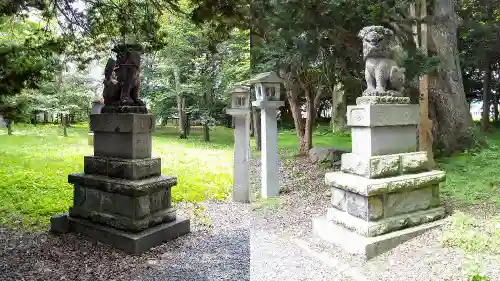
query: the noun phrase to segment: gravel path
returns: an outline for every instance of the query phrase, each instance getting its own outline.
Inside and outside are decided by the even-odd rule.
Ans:
[[[195,216],[189,206],[179,205],[179,214],[192,218],[192,233],[169,243],[163,244],[140,256],[133,256],[99,243],[93,242],[78,234],[69,234],[58,236],[45,233],[39,234],[29,234],[14,230],[0,229],[0,281],[38,280],[42,281],[63,280],[80,281],[121,280],[139,281],[160,280],[164,281],[187,280],[250,280],[249,266],[250,258],[249,223],[250,219],[248,206],[226,202],[206,202],[202,204],[206,208],[202,215]]]
[[[280,164],[280,182],[284,192],[273,208],[258,208],[252,212],[252,246],[259,247],[256,255],[252,249],[252,268],[264,269],[267,260],[291,266],[287,268],[279,265],[267,266],[266,279],[262,273],[255,280],[273,280],[267,277],[279,276],[276,280],[300,280],[383,281],[387,280],[424,281],[466,281],[465,271],[473,258],[480,264],[484,273],[493,281],[500,281],[500,256],[469,255],[458,249],[443,248],[439,240],[442,233],[442,229],[434,229],[403,244],[394,249],[367,262],[340,249],[317,239],[312,235],[312,217],[324,214],[330,199],[330,190],[323,183],[325,170],[312,165],[305,157],[292,160],[283,160]],[[253,192],[258,193],[260,168],[259,159],[252,159]],[[298,263],[304,264],[303,269],[293,267]],[[264,236],[254,238],[257,234]],[[307,271],[311,275],[307,279]],[[254,275],[252,270],[252,280],[254,280]],[[301,274],[301,269],[306,272]]]

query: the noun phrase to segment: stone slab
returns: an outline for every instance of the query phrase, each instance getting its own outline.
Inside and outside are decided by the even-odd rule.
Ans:
[[[333,244],[339,247],[348,253],[360,255],[366,260],[371,259],[381,254],[391,250],[401,244],[429,230],[443,225],[447,221],[444,219],[405,229],[374,237],[365,237],[342,227],[328,220],[326,216],[321,216],[319,217],[313,218],[313,232],[315,236],[325,241]]]
[[[94,155],[97,156],[118,158],[131,159],[138,159],[151,158],[152,152],[152,137],[150,132],[142,133],[128,133],[106,132],[94,132]],[[99,114],[98,116],[103,114]]]
[[[417,125],[406,125],[402,126],[390,126],[368,127],[351,127],[352,143],[352,152],[359,155],[364,158],[380,155],[385,155],[402,153],[415,152],[417,148],[417,143],[416,139],[417,133]]]
[[[252,102],[252,106],[260,108],[278,108],[284,106],[284,101],[269,101],[261,100],[257,100]]]
[[[428,165],[427,152],[422,151],[416,152],[375,156],[373,156],[366,158],[354,153],[344,153],[341,157],[341,171],[362,176],[369,178],[379,178],[395,176],[404,174],[421,172],[429,170]]]
[[[85,235],[95,240],[111,245],[128,253],[133,254],[140,254],[146,252],[152,248],[160,245],[165,242],[170,241],[187,234],[190,233],[190,219],[179,217],[174,221],[155,226],[138,233],[132,233],[119,230],[86,221],[77,218],[69,217],[71,228],[71,230]]]
[[[374,179],[370,179],[362,176],[341,172],[330,172],[325,175],[325,184],[361,195],[370,196],[395,192],[399,192],[428,187],[432,187],[439,183],[444,182],[446,177],[445,172],[437,170],[431,170],[431,171],[414,174],[409,174],[386,178]]]
[[[369,221],[351,215],[346,212],[341,211],[334,208],[329,208],[326,217],[331,221],[343,227],[366,237],[373,237],[385,234],[391,232],[419,225],[438,220],[445,217],[445,210],[443,206],[431,209],[409,213],[382,219],[377,221]]]
[[[250,108],[230,108],[226,109],[226,114],[227,114],[231,115],[235,117],[239,117],[248,116],[250,113]]]
[[[380,104],[372,105],[369,104],[365,105],[347,106],[347,122],[348,126],[374,127],[383,126],[419,125],[419,106],[415,104]]]
[[[84,174],[90,174],[99,175],[122,179],[137,180],[155,176],[161,176],[161,158],[131,159],[127,159],[92,156],[84,156]]]
[[[150,194],[158,190],[168,188],[177,185],[177,178],[162,175],[139,180],[129,180],[113,178],[100,175],[78,174],[70,174],[68,177],[68,182],[75,185],[102,190],[112,193],[116,193],[131,196],[141,196]]]
[[[155,131],[155,119],[154,115],[146,114],[128,114],[130,113],[122,114],[108,114],[104,113],[102,114],[92,114],[90,118],[90,123],[91,131],[96,132],[121,133],[147,133]]]

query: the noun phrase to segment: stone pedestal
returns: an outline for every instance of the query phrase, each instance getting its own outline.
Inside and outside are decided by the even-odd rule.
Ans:
[[[279,178],[278,157],[277,136],[278,138],[277,123],[277,109],[282,106],[284,106],[284,102],[280,101],[255,101],[253,104],[261,109],[261,167],[261,194],[262,198],[266,198],[278,196],[280,191]]]
[[[326,173],[325,181],[332,189],[332,199],[326,215],[313,219],[313,231],[320,237],[341,247],[350,252],[363,255],[370,258],[389,250],[430,228],[439,225],[445,214],[444,208],[440,205],[439,186],[445,179],[445,172],[428,169],[427,152],[416,152],[417,125],[419,121],[419,105],[407,104],[364,104],[348,107],[348,125],[352,127],[352,153],[343,154],[341,161],[341,172]]]
[[[250,201],[249,167],[250,145],[250,121],[249,117],[250,109],[228,109],[227,113],[234,116],[234,123],[235,127],[234,132],[234,159],[233,182],[232,199],[234,202],[249,203]]]
[[[144,252],[164,242],[181,236],[190,232],[190,220],[177,216],[171,202],[171,190],[177,183],[177,178],[161,175],[161,159],[151,157],[151,134],[155,128],[155,118],[148,114],[124,113],[104,113],[91,115],[91,129],[94,133],[94,156],[88,156],[84,158],[84,173],[68,175],[68,182],[74,185],[74,194],[73,205],[69,211],[70,230],[82,233],[94,239],[110,244],[127,252],[137,254]]]

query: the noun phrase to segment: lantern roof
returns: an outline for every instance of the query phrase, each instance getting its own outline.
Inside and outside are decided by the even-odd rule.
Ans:
[[[278,76],[275,71],[270,71],[272,72],[268,72],[260,73],[252,77],[249,81],[251,84],[260,83],[282,83],[283,79]]]
[[[229,93],[233,95],[244,94],[246,94],[250,92],[250,87],[244,85],[236,84],[231,89]]]

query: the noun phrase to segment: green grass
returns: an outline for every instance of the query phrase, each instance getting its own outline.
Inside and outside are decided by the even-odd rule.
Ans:
[[[439,168],[447,172],[447,176],[446,182],[441,189],[442,195],[455,201],[462,204],[495,203],[500,207],[500,178],[498,168],[500,165],[500,131],[496,131],[486,135],[488,147],[479,151],[473,152],[465,152],[446,158],[442,158],[437,160]]]
[[[67,182],[67,174],[83,172],[83,156],[93,154],[92,147],[87,144],[87,124],[80,124],[68,129],[69,138],[62,137],[61,127],[54,125],[15,125],[13,136],[7,136],[5,131],[0,131],[0,222],[4,224],[19,224],[23,226],[46,226],[51,215],[66,212],[72,201],[72,187]],[[207,199],[222,199],[228,196],[232,183],[232,163],[233,134],[231,129],[215,128],[211,133],[213,143],[204,143],[201,139],[201,130],[194,127],[189,140],[180,140],[175,128],[160,128],[153,136],[153,156],[162,158],[162,174],[178,176],[178,185],[172,189],[173,201],[184,201],[197,202]]]
[[[500,215],[487,220],[480,220],[461,212],[457,212],[450,217],[450,224],[446,226],[441,241],[444,246],[458,248],[462,249],[468,253],[488,253],[500,255]]]

